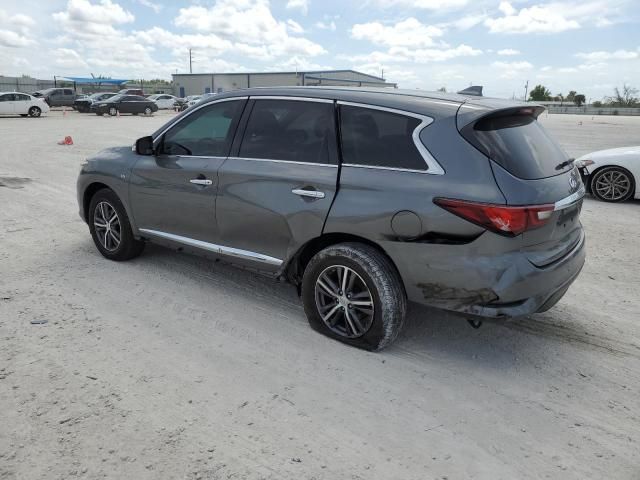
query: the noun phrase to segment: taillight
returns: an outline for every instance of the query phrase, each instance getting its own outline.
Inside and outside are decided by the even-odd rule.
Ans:
[[[554,210],[554,205],[550,204],[527,206],[509,206],[479,203],[453,199],[437,198],[433,202],[448,211],[462,218],[496,233],[507,236],[516,236],[526,231],[541,227],[546,224],[551,217]]]

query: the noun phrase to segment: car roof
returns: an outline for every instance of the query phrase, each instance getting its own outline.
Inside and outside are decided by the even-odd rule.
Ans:
[[[25,92],[9,91],[0,91],[0,95],[7,94],[22,94],[26,95],[31,96],[30,94]]]
[[[223,98],[250,96],[291,96],[334,99],[340,101],[368,104],[433,116],[453,116],[464,105],[466,110],[472,111],[474,116],[483,115],[490,111],[533,105],[511,100],[436,92],[389,88],[359,87],[301,86],[299,87],[261,87],[236,90],[219,94],[210,98],[205,98],[204,103],[217,101]]]

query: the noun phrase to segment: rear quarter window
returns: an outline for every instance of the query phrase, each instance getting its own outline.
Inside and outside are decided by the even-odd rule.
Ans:
[[[421,124],[421,120],[405,115],[369,108],[344,105],[340,106],[342,154],[344,163],[356,165],[416,170],[427,170],[427,164],[415,145],[412,135],[415,129]]]
[[[517,177],[528,180],[545,178],[558,175],[572,169],[572,165],[567,154],[537,120],[533,115],[507,115],[503,116],[492,116],[481,119],[473,124],[462,129],[463,136],[495,162]]]

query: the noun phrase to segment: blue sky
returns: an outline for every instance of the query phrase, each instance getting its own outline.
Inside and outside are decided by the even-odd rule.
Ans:
[[[0,75],[26,74],[47,79],[55,75],[104,75],[123,78],[170,78],[171,73],[188,71],[188,49],[192,47],[194,72],[336,69],[351,68],[380,76],[383,69],[387,79],[407,88],[458,90],[472,83],[484,85],[487,95],[506,97],[523,95],[525,82],[545,84],[555,94],[576,90],[593,99],[600,99],[625,82],[640,88],[640,14],[636,0],[508,0],[368,0],[354,1],[318,0],[201,0],[187,1],[151,0],[2,0],[0,7]]]

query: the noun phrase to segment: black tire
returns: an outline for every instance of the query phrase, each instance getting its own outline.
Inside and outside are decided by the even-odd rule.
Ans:
[[[40,108],[35,106],[32,106],[28,111],[28,115],[31,117],[40,117],[40,116],[42,112]]]
[[[131,259],[140,255],[144,249],[145,243],[134,238],[129,220],[125,209],[117,195],[111,189],[102,189],[95,193],[91,200],[87,217],[91,234],[94,242],[97,248],[104,257],[116,261],[123,261]],[[99,238],[98,228],[96,225],[96,219],[100,219],[101,213],[95,211],[102,205],[106,204],[114,209],[119,223],[119,242],[115,248],[107,248],[104,244],[101,233]],[[112,241],[111,246],[114,247],[113,238],[110,234],[109,236]]]
[[[109,115],[112,116],[116,116],[118,113],[118,109],[114,107],[110,107],[108,111]]]
[[[102,112],[96,112],[96,115],[98,116],[102,116],[105,114]]]
[[[407,308],[406,294],[400,276],[392,263],[383,253],[368,245],[357,243],[343,243],[327,247],[316,254],[306,266],[302,283],[302,298],[304,309],[311,327],[323,334],[340,341],[356,347],[372,351],[381,350],[393,342],[402,328]],[[335,267],[349,269],[357,274],[360,281],[364,281],[373,301],[373,319],[365,332],[356,336],[347,336],[336,331],[337,325],[332,329],[322,318],[317,301],[316,287],[319,276]],[[339,292],[346,296],[347,292]],[[342,312],[345,326],[346,321]]]
[[[590,186],[591,193],[599,200],[612,203],[623,202],[627,200],[633,196],[636,187],[633,175],[627,170],[621,167],[613,166],[606,167],[596,171],[595,174],[591,175]],[[607,180],[615,179],[618,190],[624,186],[624,191],[617,190],[608,191],[605,187]]]
[[[20,114],[21,117],[28,117],[28,114]]]

